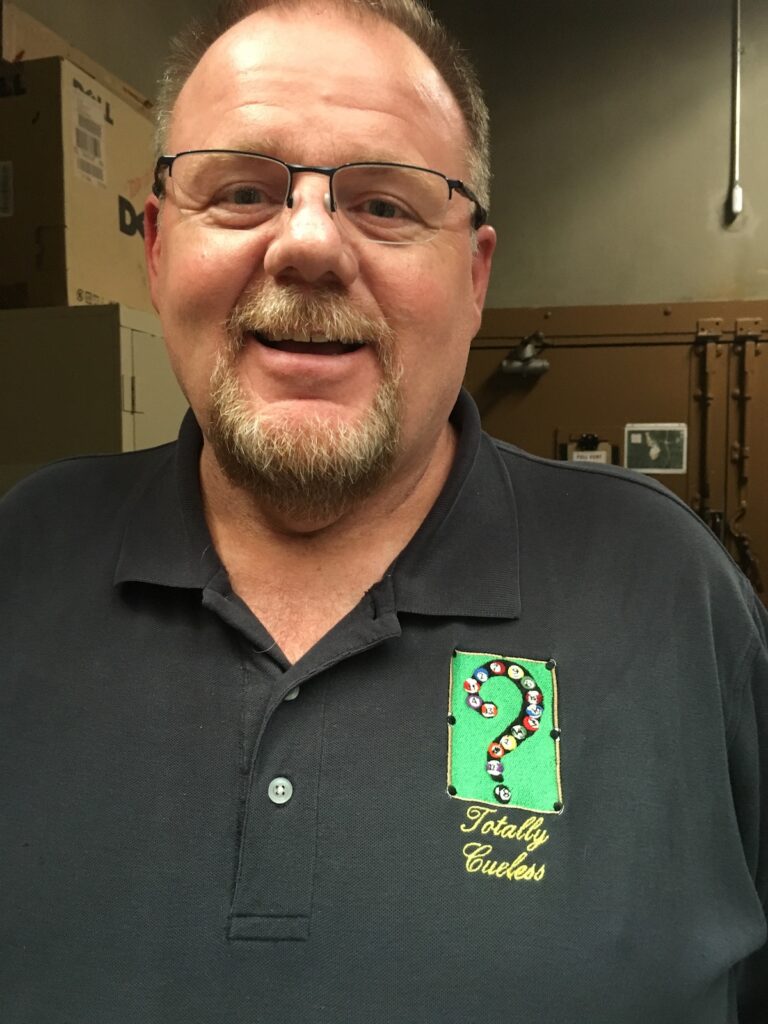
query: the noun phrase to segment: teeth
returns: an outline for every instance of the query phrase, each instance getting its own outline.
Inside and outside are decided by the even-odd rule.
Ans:
[[[274,342],[293,341],[303,343],[315,343],[319,344],[328,343],[339,343],[351,346],[360,346],[366,343],[359,339],[333,339],[324,334],[301,331],[292,332],[285,331],[279,332],[268,332],[264,331],[258,332],[259,336],[267,342]]]
[[[324,334],[297,331],[293,332],[288,331],[276,332],[261,332],[263,337],[267,340],[276,342],[285,341],[294,341],[308,343],[325,343],[331,340]]]

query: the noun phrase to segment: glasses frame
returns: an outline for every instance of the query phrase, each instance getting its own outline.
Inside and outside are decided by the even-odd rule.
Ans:
[[[180,157],[188,155],[225,154],[236,156],[255,157],[268,160],[285,168],[288,172],[288,187],[285,198],[285,204],[290,209],[293,205],[293,193],[294,175],[300,173],[311,173],[327,175],[329,182],[330,212],[335,212],[337,208],[334,195],[333,182],[334,177],[338,172],[347,168],[364,167],[395,167],[428,173],[440,178],[447,184],[449,202],[455,191],[475,205],[472,217],[472,226],[475,231],[487,222],[487,212],[471,189],[462,180],[449,178],[441,172],[420,166],[384,161],[358,161],[346,163],[336,166],[323,166],[292,164],[270,155],[247,151],[223,149],[195,149],[178,152],[174,155],[161,155],[155,164],[152,192],[159,200],[165,196],[165,188],[161,173],[165,168],[171,178],[174,162]]]

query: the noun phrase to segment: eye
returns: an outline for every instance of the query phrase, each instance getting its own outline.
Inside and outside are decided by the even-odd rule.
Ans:
[[[381,241],[407,242],[417,235],[424,226],[424,222],[417,209],[404,198],[387,193],[373,194],[369,193],[355,196],[352,201],[346,195],[338,205],[350,223],[365,236]]]
[[[253,154],[225,151],[191,151],[176,156],[172,176],[177,200],[189,212],[204,216],[210,225],[237,228],[247,228],[260,225],[279,213],[284,204],[289,182],[289,174],[285,166],[279,161]]]
[[[361,212],[376,218],[391,219],[408,216],[407,212],[400,206],[393,201],[382,198],[375,198],[366,201],[360,205]]]
[[[371,223],[382,222],[388,222],[387,226],[395,226],[401,224],[411,223],[420,218],[408,202],[401,198],[390,195],[377,195],[359,196],[352,202],[345,203],[347,215],[361,222],[366,221]]]
[[[218,188],[211,198],[210,205],[221,207],[248,207],[269,205],[270,206],[281,205],[281,198],[271,195],[263,185],[258,183],[242,182],[223,185]]]
[[[220,182],[208,199],[206,206],[213,222],[226,227],[241,228],[251,228],[264,223],[280,213],[284,204],[284,194],[273,185],[260,181],[234,181]]]
[[[334,183],[337,204],[349,218],[358,223],[389,230],[412,224],[420,219],[419,208],[413,197],[398,179],[392,180],[394,175],[381,173],[358,175],[341,173]]]
[[[264,202],[264,196],[263,191],[256,186],[252,185],[242,185],[234,188],[231,192],[231,202],[236,205],[245,205],[258,204]]]

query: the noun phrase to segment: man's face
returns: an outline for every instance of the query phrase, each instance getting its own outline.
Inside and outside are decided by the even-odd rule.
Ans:
[[[387,428],[397,448],[382,464],[390,474],[417,472],[446,437],[446,421],[461,382],[469,343],[479,323],[494,243],[492,228],[480,228],[473,251],[470,223],[472,205],[454,194],[444,228],[427,242],[405,245],[377,244],[344,228],[326,206],[327,176],[298,174],[294,179],[293,206],[268,223],[241,231],[215,222],[204,209],[190,209],[174,194],[172,178],[158,221],[156,200],[147,203],[147,247],[152,291],[175,371],[207,438],[218,417],[211,392],[227,393],[240,417],[278,426],[283,436],[300,436],[310,422],[316,435],[353,434],[378,416],[397,420]],[[391,161],[427,167],[466,181],[465,128],[455,101],[427,58],[401,32],[378,20],[349,21],[340,14],[308,7],[292,12],[265,11],[247,17],[213,45],[188,80],[175,107],[166,152],[221,148],[266,153],[291,163],[326,166],[365,160]],[[295,344],[298,328],[264,342],[249,331],[251,308],[263,295],[317,318],[315,333],[328,333],[324,306],[339,301],[367,344],[355,346]]]

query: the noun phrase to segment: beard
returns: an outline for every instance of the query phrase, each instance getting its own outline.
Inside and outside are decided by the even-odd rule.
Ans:
[[[221,468],[232,483],[284,516],[322,522],[336,518],[377,489],[389,474],[399,447],[402,398],[400,383],[402,371],[394,356],[394,335],[388,324],[358,311],[338,289],[319,288],[309,293],[296,287],[270,284],[253,291],[233,310],[227,323],[227,348],[219,356],[211,378],[211,398],[206,435]],[[381,369],[381,380],[372,403],[353,423],[317,413],[301,417],[278,411],[254,412],[239,382],[236,358],[246,344],[260,344],[246,337],[255,331],[274,337],[301,338],[312,335],[352,344],[362,342],[373,348]],[[355,358],[344,354],[322,358]]]

